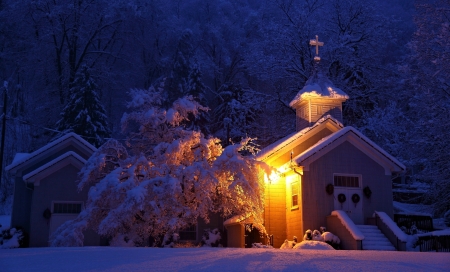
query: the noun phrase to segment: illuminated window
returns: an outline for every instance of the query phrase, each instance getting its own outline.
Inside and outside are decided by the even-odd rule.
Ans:
[[[334,186],[341,187],[355,187],[359,188],[360,186],[360,176],[354,175],[349,175],[335,174],[334,177]]]
[[[298,208],[298,200],[299,186],[299,182],[296,181],[291,183],[291,200],[292,200],[291,204],[291,208]]]
[[[58,214],[77,214],[81,212],[82,208],[82,203],[80,202],[54,202],[53,205],[53,213]]]
[[[196,240],[197,236],[197,227],[196,225],[192,225],[188,227],[179,231],[179,234],[180,240]]]

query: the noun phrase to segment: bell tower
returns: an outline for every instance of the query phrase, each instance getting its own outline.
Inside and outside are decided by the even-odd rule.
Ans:
[[[316,38],[310,41],[310,45],[315,46],[316,50],[314,70],[312,76],[307,81],[304,86],[290,103],[289,105],[296,110],[296,130],[298,131],[311,126],[322,117],[329,115],[343,123],[342,108],[342,103],[346,101],[349,98],[347,94],[340,89],[334,86],[330,80],[318,70],[320,60],[319,53],[319,46],[323,46],[324,42],[319,42],[317,34]]]

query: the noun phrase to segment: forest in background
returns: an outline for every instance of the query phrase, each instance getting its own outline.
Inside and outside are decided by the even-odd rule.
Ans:
[[[173,101],[185,95],[191,95],[210,110],[188,124],[193,129],[199,129],[205,134],[220,138],[225,146],[246,136],[258,138],[258,144],[263,147],[295,131],[295,113],[288,104],[310,76],[314,65],[314,50],[308,42],[317,35],[325,44],[320,50],[320,68],[336,85],[351,97],[344,105],[344,123],[357,128],[408,167],[407,182],[419,181],[429,184],[430,189],[423,201],[434,205],[435,215],[440,215],[450,208],[450,140],[448,136],[450,108],[450,0],[393,0],[389,1],[325,0],[244,0],[240,1],[222,0],[109,0],[1,0],[0,5],[0,52],[1,106],[4,101],[3,91],[7,91],[6,124],[6,141],[3,166],[10,164],[16,152],[32,152],[64,131],[74,130],[98,147],[104,137],[122,138],[120,123],[131,90],[161,86],[165,89],[164,105],[168,107]],[[13,185],[7,173],[2,174],[0,200],[5,213],[10,208]],[[80,128],[73,127],[80,113],[88,107],[99,113]],[[83,107],[76,103],[84,97],[91,97]]]

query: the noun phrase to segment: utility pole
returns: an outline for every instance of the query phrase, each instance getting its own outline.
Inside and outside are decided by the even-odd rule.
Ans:
[[[3,171],[3,165],[4,151],[5,141],[6,129],[7,101],[8,93],[7,95],[8,87],[8,82],[4,80],[4,98],[2,122],[2,133],[1,137],[0,156],[0,184],[2,183]]]

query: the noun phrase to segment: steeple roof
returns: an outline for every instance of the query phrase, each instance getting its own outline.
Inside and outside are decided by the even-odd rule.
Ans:
[[[305,99],[314,98],[321,98],[319,97],[335,99],[346,100],[350,97],[346,93],[338,88],[334,86],[334,84],[324,75],[315,68],[315,72],[307,81],[304,87],[301,89],[290,103],[289,105],[292,107],[298,103]]]

